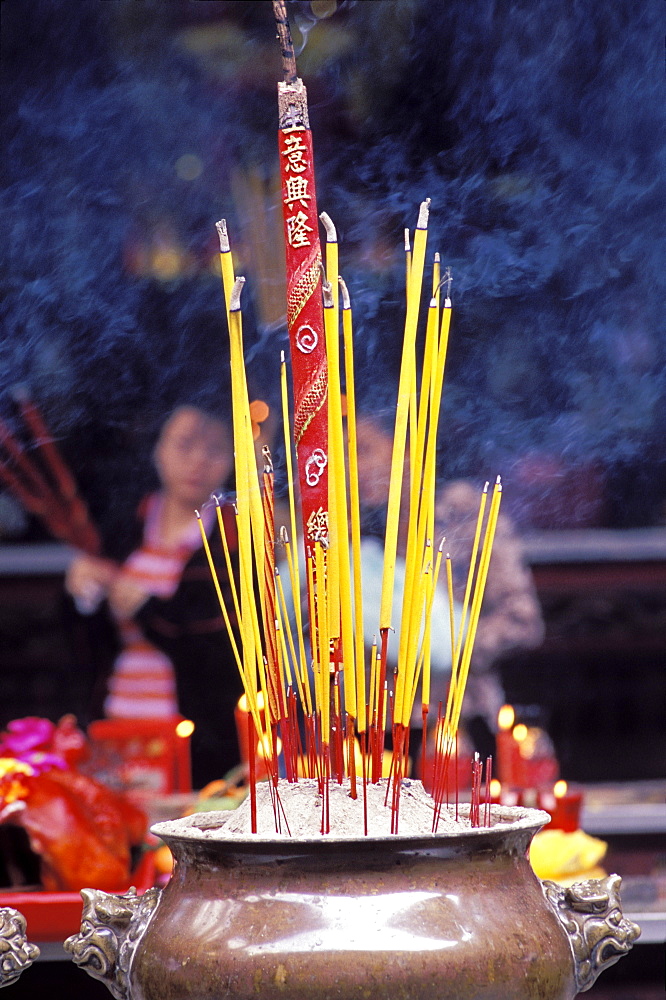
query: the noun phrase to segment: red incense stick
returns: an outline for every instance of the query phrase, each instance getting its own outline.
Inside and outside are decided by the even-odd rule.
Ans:
[[[287,275],[287,323],[289,332],[294,402],[293,434],[296,446],[304,540],[313,539],[328,517],[328,382],[321,287],[321,252],[318,232],[319,220],[316,197],[312,138],[309,122],[306,88],[296,74],[296,65],[284,0],[272,0],[281,48],[284,80],[278,84],[279,131],[278,137]]]

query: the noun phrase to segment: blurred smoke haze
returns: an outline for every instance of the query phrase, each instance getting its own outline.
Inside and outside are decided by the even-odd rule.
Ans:
[[[341,270],[351,290],[358,345],[359,394],[364,408],[390,413],[394,403],[404,298],[403,226],[414,227],[420,200],[432,198],[430,249],[453,269],[454,321],[441,431],[441,475],[486,479],[501,471],[514,512],[525,526],[652,524],[666,521],[664,274],[664,156],[663,31],[657,2],[526,0],[391,0],[318,4],[288,4],[300,46],[299,71],[308,88],[318,174],[318,201],[336,222],[341,242]],[[10,389],[25,382],[59,438],[96,515],[114,532],[149,481],[150,440],[167,412],[184,399],[226,411],[227,355],[214,223],[226,216],[241,272],[249,276],[244,318],[254,391],[274,403],[285,332],[256,289],[260,281],[281,289],[282,252],[276,248],[274,267],[258,261],[239,190],[265,183],[267,227],[280,220],[270,184],[276,168],[276,85],[281,69],[267,0],[234,2],[11,0],[2,6],[3,243],[0,414],[15,423]]]

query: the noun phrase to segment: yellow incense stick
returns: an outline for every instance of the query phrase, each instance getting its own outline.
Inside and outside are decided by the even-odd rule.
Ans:
[[[422,491],[422,482],[425,439],[430,397],[432,341],[436,339],[438,313],[435,299],[431,299],[428,315],[424,365],[417,423],[417,432],[410,483],[409,520],[405,567],[405,576],[401,620],[398,665],[399,671],[403,670],[408,650],[413,643],[410,623],[420,619],[421,609],[412,606],[419,601],[419,588],[415,585],[421,570],[421,555],[424,545],[426,524],[425,519],[418,521],[419,501]]]
[[[285,632],[285,622],[288,627],[288,618],[283,619],[280,603],[280,596],[278,592],[276,603],[276,615],[275,626],[279,641],[284,646],[282,659],[287,683],[289,687],[293,687],[293,679],[290,661],[287,651],[287,646]],[[276,566],[276,593],[278,590],[279,571]],[[294,654],[293,643],[293,638],[290,645]],[[298,671],[295,670],[296,675],[298,679]],[[293,661],[295,666],[296,662],[294,657]],[[297,688],[301,689],[298,683]]]
[[[315,571],[314,560],[314,556],[310,551],[306,555],[307,590],[309,618],[310,622],[310,635],[312,659],[315,682],[315,708],[317,708],[318,690],[317,686],[319,671],[319,652],[318,623],[314,590],[314,577]]]
[[[368,723],[371,724],[376,704],[375,698],[377,678],[376,679],[377,665],[377,643],[376,636],[373,636],[373,640],[370,657],[370,676],[368,702]]]
[[[222,512],[219,500],[216,495],[215,499],[217,519],[222,542],[223,549],[225,560],[236,616],[239,623],[241,616],[237,590],[230,554]]]
[[[380,630],[391,629],[391,623],[401,495],[403,475],[410,393],[415,355],[414,348],[418,318],[418,310],[424,267],[429,207],[429,199],[422,203],[414,239],[414,249],[410,274],[410,287],[403,343],[403,351],[399,382],[394,439],[391,467],[384,553],[384,563],[380,611]]]
[[[201,534],[204,549],[227,631],[246,696],[248,705],[257,728],[257,732],[261,732],[261,721],[256,692],[248,681],[246,674],[243,667],[243,662],[238,648],[226,605],[222,592],[207,538],[199,511],[195,511]]]
[[[329,382],[329,528],[331,544],[328,555],[329,579],[329,600],[335,599],[337,586],[338,607],[329,612],[329,634],[334,639],[333,623],[338,624],[343,660],[345,707],[348,714],[355,718],[357,713],[355,664],[354,629],[351,595],[351,578],[349,558],[348,517],[340,382],[338,333],[330,289],[327,282],[324,288],[324,316],[327,344],[327,355]],[[331,504],[331,495],[335,493],[335,502]]]
[[[473,598],[468,631],[465,638],[458,679],[456,697],[453,714],[449,724],[449,735],[453,736],[458,726],[463,698],[483,599],[501,498],[502,488],[498,476],[498,481],[495,486],[482,548],[478,576]]]
[[[220,242],[220,256],[221,270],[227,315],[229,314],[231,296],[235,279],[233,262],[228,235],[226,220],[222,219],[216,225]]]
[[[281,389],[283,424],[291,531],[294,546],[297,547],[295,489],[294,485],[292,455],[292,440],[290,428],[289,409],[285,354],[281,351]],[[286,547],[290,572],[296,628],[299,648],[299,659],[302,683],[307,684],[307,664],[305,652],[301,606],[300,569],[297,551],[293,560],[287,547],[288,541]]]
[[[340,452],[336,438],[339,424],[336,418],[340,403],[339,367],[335,362],[338,357],[337,344],[337,330],[335,326],[335,313],[330,283],[323,283],[324,308],[324,322],[328,371],[328,549],[326,590],[328,611],[328,632],[331,639],[340,639],[340,586],[338,492],[337,480],[340,474],[339,458]]]
[[[206,555],[209,567],[227,631],[237,665],[242,679],[244,680],[244,671],[233,628],[232,628],[225,600],[224,599],[208,541],[200,513],[197,509],[195,512],[201,534],[203,547]]]
[[[330,642],[328,632],[328,611],[327,607],[328,591],[326,579],[326,564],[324,548],[320,541],[315,541],[315,566],[316,610],[318,625],[319,666],[319,688],[318,707],[321,723],[321,739],[324,744],[329,744],[330,740]]]
[[[405,287],[406,304],[409,295],[410,285],[411,271],[412,257],[410,241],[410,232],[409,228],[404,228],[404,235],[405,267],[406,274]]]
[[[300,604],[300,592],[299,579],[296,573],[296,559],[291,547],[286,529],[282,527],[281,532],[281,540],[285,549],[290,578],[299,652],[299,662],[301,682],[306,693],[307,709],[308,714],[312,714],[312,706],[309,677],[302,625],[302,614]],[[312,592],[308,588],[308,601]]]
[[[366,727],[365,707],[366,701],[366,692],[364,654],[361,542],[360,507],[358,475],[356,414],[352,312],[349,294],[343,279],[339,279],[343,310],[342,309],[347,409],[347,425],[350,521],[351,533],[353,580],[353,594],[357,709],[358,731],[363,732]]]
[[[488,492],[489,483],[486,482],[481,495],[481,500],[475,529],[465,590],[463,600],[460,628],[455,646],[454,657],[454,666],[457,665],[465,631],[470,598],[475,571],[480,540]]]
[[[277,608],[284,638],[285,633],[294,666],[294,673],[300,700],[303,711],[309,714],[311,707],[309,704],[309,697],[306,696],[299,670],[296,650],[283,587],[281,575],[278,568],[276,568],[276,580],[279,603]]]
[[[440,256],[439,252],[435,252],[433,264],[432,291],[432,297],[436,299],[438,305],[439,307],[439,299],[441,287],[440,282],[440,273],[441,271]]]
[[[396,686],[396,701],[394,707],[394,717],[405,726],[409,726],[416,689],[416,673],[418,662],[417,652],[427,604],[428,581],[432,571],[432,543],[428,540],[422,562],[421,571],[416,586],[416,599],[412,605],[409,624],[410,638],[405,661],[402,671],[404,682],[402,689],[398,698],[398,686]]]
[[[422,706],[429,706],[430,696],[431,667],[430,656],[430,639],[432,608],[441,565],[443,542],[439,546],[434,570],[429,588],[425,618],[426,624],[423,640],[419,657],[419,665],[417,679],[422,669]]]
[[[453,580],[451,558],[447,551],[446,558],[446,569],[447,591],[449,607],[449,617],[450,631],[451,651],[452,663],[455,656],[455,628],[454,605]]]
[[[247,450],[245,446],[244,433],[243,377],[244,365],[242,349],[242,322],[240,310],[240,295],[244,279],[239,277],[234,284],[230,301],[229,319],[233,432],[236,472],[238,545],[240,573],[241,611],[240,621],[242,630],[245,672],[251,685],[255,670],[249,665],[256,657],[250,610],[254,598],[252,587],[248,587],[246,568],[252,565],[251,529],[249,515],[247,473]]]

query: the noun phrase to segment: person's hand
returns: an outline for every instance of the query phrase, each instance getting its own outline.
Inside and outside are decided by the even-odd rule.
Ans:
[[[116,617],[123,619],[130,619],[151,596],[121,571],[115,577],[110,587],[108,597],[110,605]]]
[[[100,558],[87,555],[80,555],[74,558],[67,571],[65,579],[65,588],[73,598],[79,611],[84,614],[92,614],[108,594],[109,589],[118,569],[117,565],[110,560]]]

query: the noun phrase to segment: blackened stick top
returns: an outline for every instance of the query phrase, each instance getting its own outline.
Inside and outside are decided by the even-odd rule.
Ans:
[[[285,0],[273,0],[273,8],[277,29],[277,37],[280,44],[282,60],[284,83],[293,84],[297,78],[296,61],[286,8]]]

